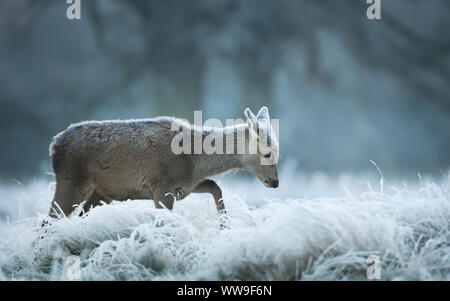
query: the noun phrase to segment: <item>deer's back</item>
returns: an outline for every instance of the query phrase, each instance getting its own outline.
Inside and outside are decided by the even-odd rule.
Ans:
[[[177,181],[189,179],[192,168],[189,156],[172,154],[171,147],[172,137],[178,133],[171,130],[171,122],[175,119],[167,117],[153,119],[122,121],[93,121],[80,123],[72,125],[62,132],[55,136],[50,146],[50,154],[53,160],[53,167],[57,178],[71,178],[71,180],[80,182],[87,181],[99,187],[107,194],[116,199],[129,198],[131,193],[139,194],[162,185],[176,185]]]

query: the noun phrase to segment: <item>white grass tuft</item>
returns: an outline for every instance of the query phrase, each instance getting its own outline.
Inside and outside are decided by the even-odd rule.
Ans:
[[[4,187],[0,207],[3,214],[0,235],[0,280],[54,280],[67,279],[68,272],[67,257],[75,254],[81,258],[81,280],[345,280],[366,280],[367,256],[378,255],[381,259],[381,280],[450,280],[450,196],[448,179],[437,185],[420,178],[416,184],[397,188],[384,179],[364,192],[354,192],[364,186],[349,176],[333,181],[323,176],[306,177],[284,172],[280,177],[280,190],[268,190],[256,181],[223,182],[227,217],[219,219],[212,198],[207,195],[192,195],[176,204],[173,212],[155,209],[152,201],[142,200],[115,203],[95,208],[87,216],[64,218],[41,229],[40,223],[52,197],[52,188],[48,189],[46,183],[37,183],[18,188]],[[20,199],[20,215],[18,203],[7,199]],[[322,197],[330,192],[334,197]],[[220,224],[226,224],[226,229],[221,229]]]

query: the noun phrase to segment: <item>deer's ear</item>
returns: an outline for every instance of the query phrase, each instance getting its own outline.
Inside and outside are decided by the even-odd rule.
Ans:
[[[259,120],[263,119],[261,120],[270,120],[269,113],[268,114],[268,109],[265,105],[264,107],[262,107],[259,111],[257,115],[257,119]]]
[[[249,132],[250,135],[256,137],[258,137],[257,130],[257,124],[254,123],[251,119],[247,119],[246,122],[248,126]]]
[[[256,129],[258,122],[257,118],[255,116],[251,111],[249,108],[246,108],[244,112],[245,117],[247,118],[247,122],[250,121],[253,123],[253,127]]]

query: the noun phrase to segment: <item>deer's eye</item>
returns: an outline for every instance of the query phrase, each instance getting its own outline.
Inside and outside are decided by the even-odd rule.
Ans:
[[[265,154],[264,157],[265,158],[270,158],[271,154],[272,153],[267,153],[269,154]]]

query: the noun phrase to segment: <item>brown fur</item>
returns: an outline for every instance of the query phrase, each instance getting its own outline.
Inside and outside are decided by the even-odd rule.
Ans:
[[[225,208],[222,199],[221,189],[214,181],[205,178],[233,168],[244,168],[255,174],[268,185],[270,181],[278,183],[275,165],[268,167],[254,167],[258,155],[205,155],[174,154],[171,149],[172,138],[179,132],[171,130],[171,124],[176,120],[167,116],[153,119],[122,121],[93,121],[76,124],[55,136],[50,146],[50,152],[53,162],[57,185],[50,213],[54,218],[60,210],[67,216],[73,211],[73,206],[86,200],[84,207],[85,211],[100,204],[101,200],[109,204],[112,200],[145,199],[153,199],[156,207],[172,209],[175,198],[179,201],[192,192],[213,194],[218,212],[223,212]],[[239,129],[248,133],[248,127],[244,126]]]

